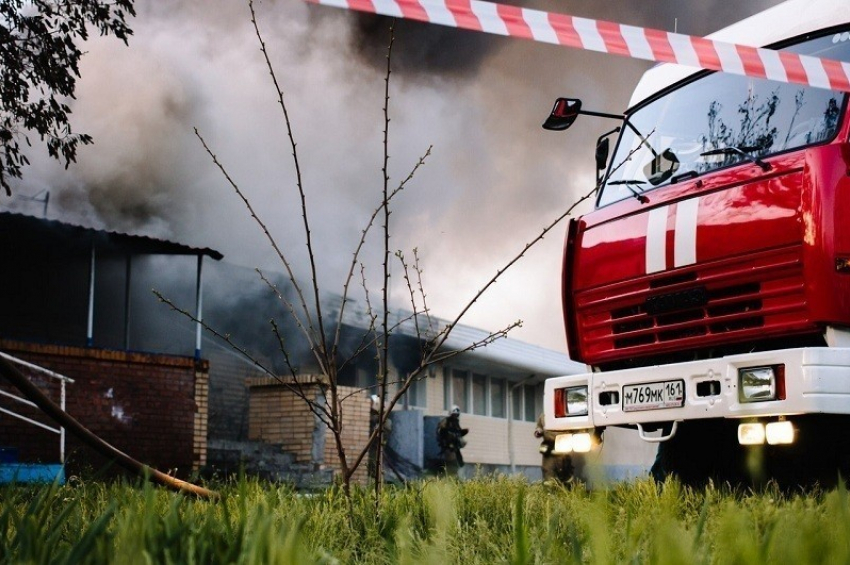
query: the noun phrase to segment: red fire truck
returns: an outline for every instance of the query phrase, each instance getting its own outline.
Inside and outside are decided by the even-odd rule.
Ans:
[[[594,211],[570,222],[563,266],[563,304],[570,357],[588,365],[588,373],[549,379],[545,387],[546,427],[558,433],[556,449],[562,452],[597,450],[607,427],[635,428],[642,439],[660,444],[652,475],[676,474],[689,483],[711,477],[732,480],[772,477],[781,480],[835,480],[838,471],[850,477],[850,118],[846,93],[665,64],[652,68],[643,76],[624,115],[585,110],[578,99],[559,99],[544,127],[565,130],[580,114],[620,118],[620,125],[597,143],[598,192]],[[791,0],[709,36],[725,42],[769,47],[850,63],[850,3],[846,0]]]

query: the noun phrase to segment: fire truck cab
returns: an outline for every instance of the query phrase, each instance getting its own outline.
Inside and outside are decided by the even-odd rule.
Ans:
[[[561,452],[597,450],[608,427],[635,428],[642,439],[661,445],[652,473],[658,478],[673,473],[686,481],[774,479],[835,481],[838,471],[850,475],[850,122],[847,93],[666,64],[649,69],[637,86],[609,157],[606,138],[597,146],[598,190],[595,210],[569,223],[563,263],[563,308],[570,356],[588,365],[588,373],[548,379],[545,386],[546,428],[558,433],[556,447]],[[789,51],[850,63],[850,4],[845,0],[791,0],[709,36],[720,41]],[[565,129],[578,114],[605,115],[581,110],[580,100],[560,99],[553,111],[554,129]]]

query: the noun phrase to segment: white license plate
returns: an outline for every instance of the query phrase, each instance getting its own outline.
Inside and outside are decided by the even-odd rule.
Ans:
[[[673,380],[667,381],[623,386],[623,410],[626,412],[680,407],[684,406],[684,380]]]

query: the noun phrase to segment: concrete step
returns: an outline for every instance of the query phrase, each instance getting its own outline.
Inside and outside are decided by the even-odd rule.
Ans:
[[[238,473],[241,469],[248,475],[274,482],[283,482],[292,484],[299,489],[310,489],[330,485],[333,479],[333,471],[329,469],[321,469],[310,463],[296,463],[294,455],[284,452],[281,445],[248,441],[210,440],[208,444],[206,473],[228,475]]]

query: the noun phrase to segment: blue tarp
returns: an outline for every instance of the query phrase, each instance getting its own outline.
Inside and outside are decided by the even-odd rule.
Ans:
[[[65,479],[64,468],[62,464],[37,464],[15,463],[0,464],[0,483],[52,483],[57,480],[59,484],[65,484]]]

